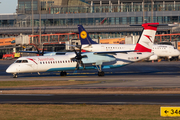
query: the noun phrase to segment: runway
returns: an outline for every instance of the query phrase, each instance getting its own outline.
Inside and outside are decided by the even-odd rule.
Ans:
[[[136,104],[153,105],[180,105],[180,95],[42,95],[36,94],[38,95],[0,95],[0,104],[10,103],[11,104],[89,104],[108,105],[115,105],[132,104]]]
[[[42,73],[39,75],[36,73],[31,74],[29,73],[24,74],[20,74],[17,79],[13,78],[11,74],[8,74],[5,72],[6,68],[14,61],[0,61],[1,68],[0,69],[0,81],[26,80],[49,80],[82,81],[101,81],[95,84],[77,85],[56,86],[40,87],[32,87],[10,88],[0,88],[0,91],[7,90],[32,90],[63,89],[97,89],[132,88],[158,88],[156,89],[165,88],[180,88],[180,61],[172,62],[165,62],[167,61],[153,63],[149,62],[144,62],[134,63],[124,67],[115,69],[110,69],[104,70],[106,76],[102,77],[98,77],[96,70],[79,71],[73,72],[75,71],[67,71],[68,75],[65,77],[61,77],[58,72],[52,73]],[[180,94],[160,94],[156,95],[152,94],[125,94],[127,95],[121,94],[106,94],[102,95],[94,94],[89,95],[85,94],[81,95],[77,94],[69,95],[63,95],[65,94],[57,95],[50,94],[46,95],[45,94],[27,95],[6,95],[0,94],[0,103],[13,103],[22,104],[20,103],[29,104],[84,104],[82,103],[89,104],[161,104],[176,105],[180,105]]]

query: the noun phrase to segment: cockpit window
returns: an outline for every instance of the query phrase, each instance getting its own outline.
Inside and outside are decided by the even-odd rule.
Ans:
[[[14,63],[28,63],[28,61],[26,60],[18,60]]]
[[[22,63],[28,63],[28,61],[26,60],[22,60]]]
[[[22,60],[18,60],[14,63],[21,63]]]

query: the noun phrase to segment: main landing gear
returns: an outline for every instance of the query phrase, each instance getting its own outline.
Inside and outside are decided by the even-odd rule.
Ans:
[[[17,78],[19,76],[17,74],[13,74],[13,78]]]
[[[104,72],[103,71],[99,71],[98,74],[98,76],[104,76]]]
[[[100,65],[97,66],[96,64],[96,66],[98,70],[98,76],[104,76],[104,72],[102,70],[102,66]],[[98,66],[99,66],[99,67],[98,68]]]
[[[67,72],[63,71],[61,71],[60,75],[62,76],[66,76],[67,74]]]

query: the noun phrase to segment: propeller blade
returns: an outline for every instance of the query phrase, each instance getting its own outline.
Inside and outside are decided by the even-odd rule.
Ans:
[[[42,57],[44,54],[45,48],[43,46]]]
[[[79,61],[77,61],[76,68],[76,70],[79,70]]]
[[[81,55],[81,46],[79,51],[80,57]]]
[[[73,49],[77,57],[78,54],[74,47],[73,48]]]
[[[38,52],[39,56],[40,54],[40,52],[37,47],[35,47]]]
[[[84,70],[85,68],[84,63],[81,61],[81,65],[83,68]]]
[[[75,57],[71,58],[71,60],[76,60],[77,64],[76,65],[76,70],[79,70],[79,65],[81,65],[85,70],[85,66],[83,62],[82,63],[82,58],[87,58],[87,55],[83,55],[82,57],[81,52],[81,50],[82,46],[80,45],[79,47],[79,45],[75,47],[79,48],[79,52],[76,51],[74,47],[73,48],[74,51],[76,55]]]

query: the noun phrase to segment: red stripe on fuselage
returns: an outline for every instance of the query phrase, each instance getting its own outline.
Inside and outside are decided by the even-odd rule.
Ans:
[[[151,52],[151,49],[145,47],[138,43],[137,43],[135,48],[136,52]]]
[[[34,60],[35,59],[28,58],[27,59],[32,61],[37,64]]]

